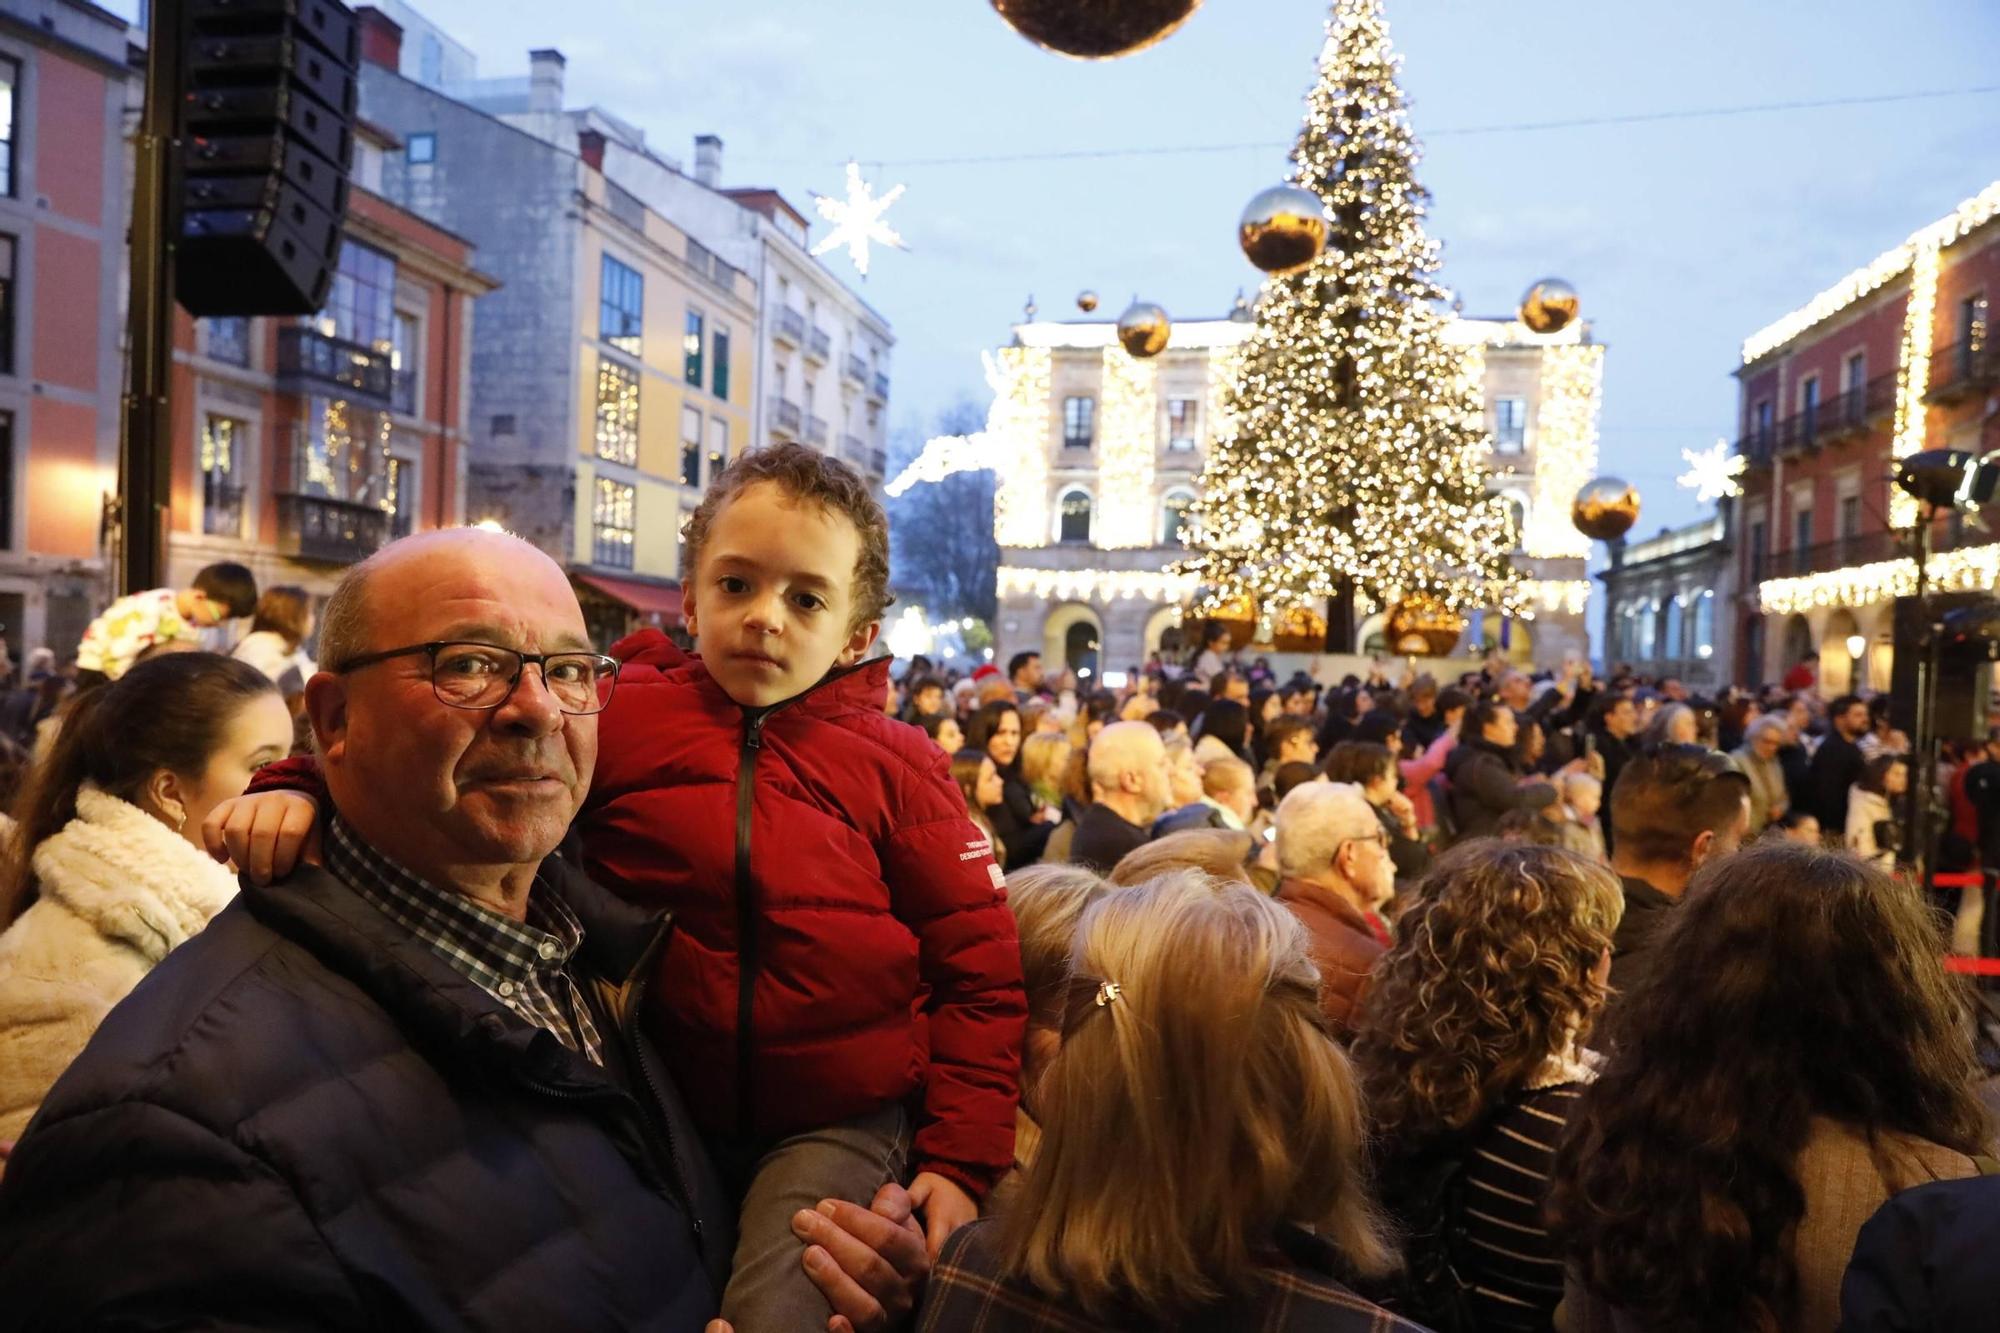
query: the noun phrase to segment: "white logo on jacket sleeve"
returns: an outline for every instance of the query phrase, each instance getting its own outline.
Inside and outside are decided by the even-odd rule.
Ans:
[[[968,862],[991,856],[993,849],[992,842],[983,836],[974,841],[970,841],[965,844],[966,849],[960,853],[959,858],[961,862]]]

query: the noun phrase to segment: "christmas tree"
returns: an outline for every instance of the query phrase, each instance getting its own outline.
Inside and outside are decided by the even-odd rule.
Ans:
[[[1205,611],[1224,611],[1249,599],[1273,619],[1350,594],[1384,607],[1406,598],[1435,599],[1450,609],[1513,608],[1517,583],[1507,555],[1517,544],[1510,514],[1485,485],[1486,437],[1480,396],[1461,349],[1447,344],[1437,245],[1423,232],[1425,194],[1413,177],[1418,157],[1379,0],[1336,0],[1294,159],[1293,181],[1321,197],[1332,229],[1327,251],[1310,266],[1266,280],[1254,330],[1241,349],[1188,529],[1192,556],[1179,567],[1202,580]]]

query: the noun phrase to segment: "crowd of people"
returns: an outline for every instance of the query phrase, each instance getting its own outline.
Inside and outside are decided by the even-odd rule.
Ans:
[[[30,1325],[934,1330],[1175,1329],[1861,1332],[1979,1327],[2000,1287],[1980,1247],[2000,1235],[2000,1169],[1969,997],[1943,963],[1978,906],[1935,902],[1910,876],[1900,793],[1932,779],[1949,795],[1960,862],[2000,861],[2000,741],[1924,775],[1881,704],[1799,689],[1715,698],[1571,662],[1537,677],[1498,660],[1447,681],[1378,666],[1340,681],[1277,677],[1212,633],[1190,655],[1091,690],[1026,653],[966,675],[878,655],[887,591],[886,524],[864,481],[837,460],[782,445],[733,462],[689,521],[686,605],[698,655],[649,630],[600,653],[560,567],[523,541],[469,528],[402,539],[351,571],[325,606],[312,661],[311,600],[225,568],[112,607],[33,730],[0,879],[0,1143],[0,1307]],[[199,633],[254,611],[255,630],[225,655]]]

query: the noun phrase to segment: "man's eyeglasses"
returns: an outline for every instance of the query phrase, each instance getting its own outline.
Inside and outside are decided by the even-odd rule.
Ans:
[[[432,642],[357,656],[333,670],[342,675],[360,668],[401,657],[423,655],[429,657],[432,688],[439,701],[456,708],[489,711],[500,707],[512,696],[528,663],[539,667],[544,685],[563,713],[574,715],[598,714],[609,702],[621,665],[612,657],[590,652],[528,654],[488,644],[465,642]]]

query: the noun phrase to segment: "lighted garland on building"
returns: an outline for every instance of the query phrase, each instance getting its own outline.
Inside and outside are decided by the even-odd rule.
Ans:
[[[986,357],[987,380],[994,394],[985,434],[999,447],[994,462],[998,479],[995,497],[995,530],[997,544],[1004,547],[1036,547],[1048,544],[1047,417],[1053,356],[1048,348],[1008,347]]]
[[[1154,488],[1158,427],[1157,372],[1152,362],[1136,360],[1115,344],[1103,350],[1100,393],[1099,470],[1099,510],[1094,532],[1096,545],[1107,550],[1156,545]]]
[[[1514,542],[1506,507],[1485,485],[1487,440],[1478,422],[1477,388],[1466,378],[1462,349],[1447,345],[1437,246],[1422,230],[1425,195],[1412,176],[1418,156],[1378,0],[1336,0],[1294,160],[1294,181],[1319,193],[1334,224],[1333,242],[1310,267],[1268,279],[1211,447],[1200,499],[1189,514],[1195,552],[1177,568],[1200,579],[1207,609],[1251,596],[1269,613],[1319,604],[1346,586],[1378,603],[1428,593],[1456,611],[1488,606],[1519,610],[1517,581],[1507,555]]]
[[[1601,396],[1604,348],[1600,345],[1580,343],[1548,349],[1543,353],[1540,406],[1537,420],[1535,485],[1522,546],[1528,556],[1541,558],[1588,557],[1591,543],[1571,522],[1570,505],[1576,493],[1596,475],[1597,454],[1596,424]]]

